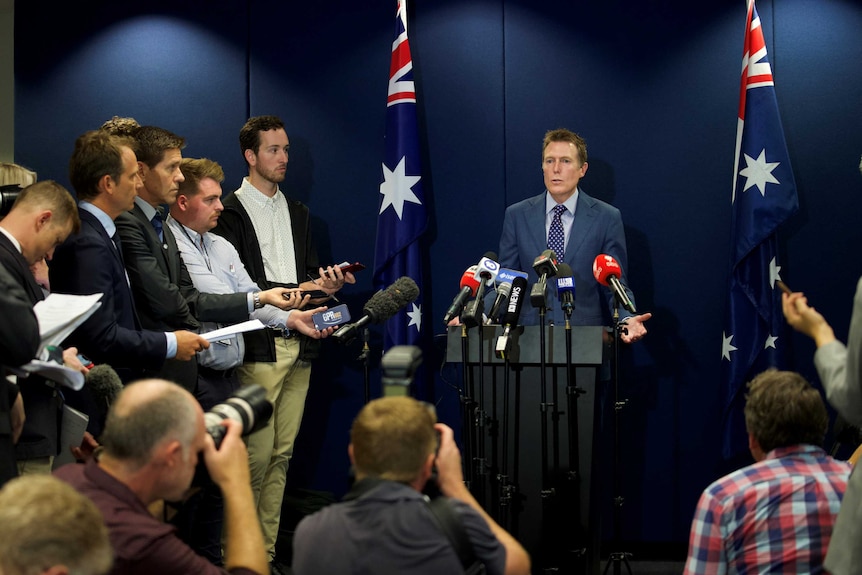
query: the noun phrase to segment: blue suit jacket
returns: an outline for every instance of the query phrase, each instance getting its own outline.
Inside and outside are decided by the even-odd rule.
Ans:
[[[79,208],[81,231],[71,236],[55,250],[49,269],[52,292],[82,294],[103,293],[102,304],[69,338],[79,351],[97,363],[108,363],[118,371],[125,381],[140,374],[142,368],[159,369],[164,362],[167,349],[166,336],[161,332],[141,330],[121,257],[101,223],[90,213]]]
[[[598,283],[593,276],[592,267],[596,256],[600,254],[612,255],[619,263],[623,274],[621,281],[626,286],[627,253],[622,219],[618,209],[579,190],[574,219],[562,262],[567,263],[573,270],[576,294],[572,325],[611,325],[614,296],[611,289]],[[502,267],[527,272],[530,288],[540,279],[533,269],[533,262],[547,247],[545,196],[545,192],[506,208],[499,251],[499,262]],[[556,297],[556,279],[551,277],[548,282],[550,295],[545,324],[564,325],[565,316]],[[523,325],[537,325],[539,321],[538,308],[533,308],[528,298],[523,304],[519,323]],[[620,318],[632,315],[620,307]],[[633,303],[635,298],[629,293]]]

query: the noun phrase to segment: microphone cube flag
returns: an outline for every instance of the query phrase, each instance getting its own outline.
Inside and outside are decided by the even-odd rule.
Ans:
[[[593,263],[593,275],[596,280],[603,285],[608,286],[608,279],[610,276],[621,277],[621,269],[617,261],[612,256],[604,254],[600,254],[595,259]]]
[[[503,283],[512,283],[516,277],[522,277],[525,279],[529,278],[525,272],[514,270],[507,268],[502,268],[497,276],[497,281]]]

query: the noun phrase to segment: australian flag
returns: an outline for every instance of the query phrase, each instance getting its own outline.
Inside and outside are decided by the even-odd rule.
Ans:
[[[426,229],[428,219],[423,191],[419,149],[419,140],[412,58],[408,41],[406,0],[400,0],[397,5],[395,35],[392,49],[388,88],[384,159],[382,166],[374,268],[374,287],[383,290],[400,277],[407,276],[414,280],[420,289],[419,297],[386,322],[384,329],[384,348],[388,349],[395,345],[419,345],[423,322],[422,265],[420,238]]]
[[[747,382],[768,367],[783,367],[787,328],[781,309],[781,292],[776,283],[780,278],[776,231],[798,208],[797,193],[777,105],[772,72],[760,20],[753,0],[749,0],[745,32],[732,194],[731,268],[727,312],[722,341],[723,456],[728,460],[747,453],[747,436],[743,412]]]

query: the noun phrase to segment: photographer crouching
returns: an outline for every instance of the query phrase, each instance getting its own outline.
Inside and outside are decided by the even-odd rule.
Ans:
[[[530,573],[530,560],[524,548],[482,509],[463,482],[460,454],[450,427],[436,422],[433,407],[406,396],[388,396],[369,402],[360,412],[353,423],[348,453],[355,472],[356,483],[341,503],[330,505],[303,519],[298,525],[293,542],[293,570],[296,575],[371,573],[386,574],[432,574],[464,572],[514,575]],[[422,492],[435,474],[437,486],[442,496],[430,501]]]
[[[85,465],[65,465],[54,474],[94,501],[104,517],[115,556],[113,574],[216,574],[249,575],[270,573],[251,489],[246,447],[241,438],[245,422],[249,432],[256,423],[225,416],[220,425],[226,430],[217,449],[212,430],[208,432],[203,411],[194,397],[180,386],[164,380],[149,379],[127,385],[111,406],[101,439],[103,444]],[[176,528],[152,516],[147,507],[160,500],[180,501],[192,483],[200,452],[211,479],[221,488],[225,505],[225,569],[217,567],[196,553],[176,536]]]

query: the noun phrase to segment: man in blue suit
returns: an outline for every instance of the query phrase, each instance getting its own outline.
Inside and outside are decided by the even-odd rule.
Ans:
[[[130,142],[102,131],[90,131],[78,138],[70,163],[70,178],[79,200],[78,211],[81,222],[80,232],[72,235],[55,250],[50,266],[51,289],[59,293],[84,294],[102,293],[101,305],[70,337],[82,353],[97,363],[109,363],[125,382],[138,378],[145,368],[157,369],[168,359],[190,360],[196,352],[209,347],[209,342],[197,334],[186,330],[167,332],[143,330],[137,315],[123,262],[120,242],[114,221],[120,214],[132,208],[141,182],[136,158]],[[100,431],[97,425],[92,431]]]
[[[588,168],[586,143],[580,136],[566,129],[556,129],[546,133],[543,145],[542,167],[546,192],[509,206],[505,214],[499,252],[500,266],[527,272],[531,285],[539,280],[532,263],[547,249],[554,249],[559,263],[566,263],[572,268],[576,289],[576,301],[571,320],[573,325],[609,325],[615,303],[613,291],[597,282],[591,271],[596,255],[605,254],[614,257],[624,271],[620,281],[626,286],[627,253],[623,225],[619,210],[586,194],[577,187]],[[650,313],[632,315],[620,306],[620,320],[626,320],[626,328],[621,335],[622,342],[630,343],[640,339],[647,333],[644,323],[651,317]],[[549,298],[545,324],[563,325],[565,318],[559,305]],[[523,325],[538,325],[538,309],[524,305],[520,320]],[[634,302],[634,296],[629,292],[630,299]]]

